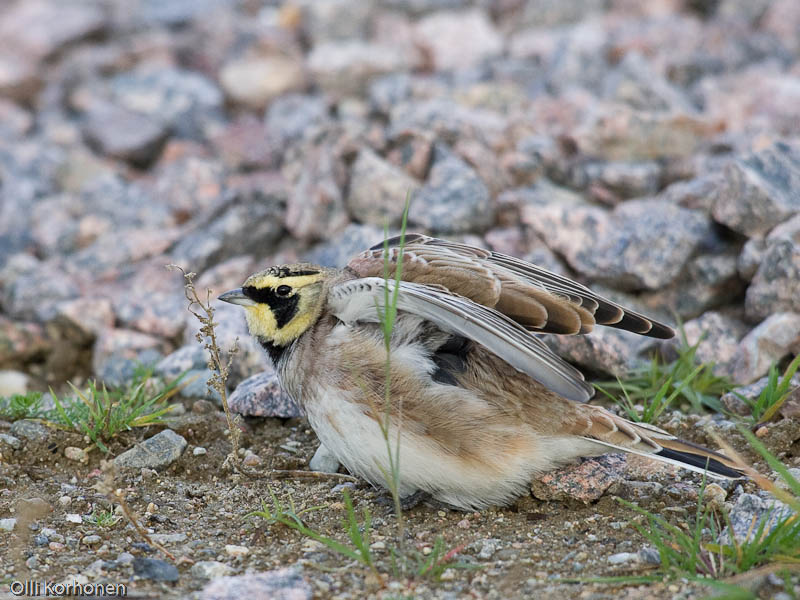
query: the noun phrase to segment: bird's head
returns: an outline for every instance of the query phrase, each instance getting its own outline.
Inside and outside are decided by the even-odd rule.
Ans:
[[[277,346],[286,346],[302,335],[319,317],[324,301],[323,295],[324,281],[327,274],[325,269],[311,264],[302,263],[289,265],[275,266],[249,276],[241,287],[221,294],[218,299],[244,307],[247,322],[250,333],[260,341],[267,342]]]

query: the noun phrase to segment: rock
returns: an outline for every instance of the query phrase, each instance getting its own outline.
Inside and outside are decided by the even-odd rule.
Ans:
[[[47,441],[49,437],[49,429],[37,421],[31,420],[24,419],[13,422],[9,430],[10,434],[18,438],[22,438],[37,443],[43,443]]]
[[[221,406],[221,396],[217,390],[209,388],[208,383],[213,375],[205,366],[204,368],[188,371],[182,381],[182,386],[179,393],[181,397],[189,399],[205,399],[210,400]]]
[[[426,132],[409,131],[396,137],[386,154],[386,160],[390,163],[403,169],[407,173],[416,179],[423,180],[427,178],[434,149],[433,137]]]
[[[271,137],[270,133],[266,125],[250,114],[244,114],[225,127],[222,131],[213,136],[212,142],[226,166],[233,171],[259,169],[269,169],[277,167],[280,159],[280,149],[282,145],[277,143],[275,137]]]
[[[690,258],[712,234],[711,222],[701,213],[681,208],[660,199],[632,200],[619,205],[610,213],[571,197],[568,192],[560,194],[567,200],[543,199],[539,193],[522,210],[522,220],[544,239],[550,248],[562,254],[574,268],[591,279],[606,283],[621,289],[660,289],[677,278]],[[538,182],[535,187],[546,193],[554,186]]]
[[[593,198],[604,204],[613,205],[624,199],[650,195],[654,194],[659,189],[663,167],[654,161],[618,162],[596,162],[592,161],[578,167],[573,171],[569,182],[571,186],[580,189],[587,189]]]
[[[612,375],[622,375],[642,363],[641,354],[647,342],[646,338],[630,332],[601,326],[596,328],[590,335],[560,336],[548,336],[542,339],[555,353],[569,361],[577,364],[586,369],[599,373],[606,373]]]
[[[226,199],[225,178],[226,174],[223,165],[215,160],[191,156],[186,156],[158,166],[151,194],[159,198],[161,207],[174,219],[181,221],[197,218],[207,217],[209,213],[223,206]]]
[[[10,532],[14,530],[16,526],[17,520],[16,518],[4,518],[0,520],[0,531]]]
[[[294,155],[287,158],[282,171],[290,185],[285,224],[290,233],[299,240],[306,241],[321,239],[328,239],[343,229],[349,222],[342,190],[344,185],[346,171],[339,155],[337,147],[328,141],[320,143],[312,139],[303,144]]]
[[[114,323],[114,314],[111,302],[106,298],[96,298],[82,297],[76,299],[63,302],[57,305],[55,315],[51,322],[52,326],[57,328],[61,337],[74,341],[77,345],[86,345],[92,343],[104,330],[112,328]]]
[[[373,225],[364,225],[352,223],[339,233],[335,239],[318,244],[303,256],[303,260],[323,266],[341,268],[345,266],[353,256],[378,243],[382,242],[384,238],[383,230]]]
[[[477,558],[481,560],[489,560],[502,546],[502,540],[495,538],[490,538],[481,541],[479,549],[477,553]]]
[[[285,191],[282,180],[263,181],[263,189],[246,190],[226,206],[208,215],[198,227],[175,244],[170,253],[176,264],[190,265],[192,270],[199,271],[230,258],[256,252],[263,254],[269,252],[278,241],[283,233],[282,223],[284,213]]]
[[[96,546],[101,543],[102,539],[99,535],[87,535],[82,538],[80,542],[83,545],[93,547],[91,546]]]
[[[190,572],[194,577],[202,579],[215,579],[229,575],[234,571],[229,565],[216,561],[200,561],[191,566]]]
[[[707,214],[710,214],[719,187],[723,184],[724,176],[720,173],[710,173],[687,180],[680,180],[671,184],[661,192],[660,197],[686,208],[694,210],[701,210]]]
[[[340,464],[337,458],[321,443],[314,455],[309,462],[309,468],[313,471],[327,473],[337,473],[339,469]]]
[[[152,364],[161,360],[164,344],[162,340],[146,334],[134,331],[116,328],[104,330],[95,342],[93,349],[92,368],[98,379],[110,386],[121,386],[132,378],[136,369],[143,364]]]
[[[8,434],[4,433],[0,433],[0,443],[2,443],[14,450],[18,450],[22,447],[22,443],[18,438]]]
[[[186,533],[178,532],[180,533],[171,533],[155,534],[151,534],[151,539],[155,542],[161,544],[169,544],[185,542],[187,539]]]
[[[714,363],[713,372],[717,375],[723,375],[732,376],[740,341],[748,331],[747,325],[741,321],[735,318],[716,311],[710,311],[697,318],[684,323],[684,332],[688,345],[693,346],[697,344],[696,358],[699,363]],[[677,339],[668,343],[676,347],[679,345]]]
[[[99,5],[88,3],[63,3],[51,0],[25,0],[11,3],[0,17],[0,37],[7,47],[14,48],[21,53],[33,56],[40,60],[49,57],[60,50],[66,45],[101,31],[105,28],[107,21],[106,15]]]
[[[633,562],[639,562],[639,553],[622,552],[608,556],[607,560],[609,564],[618,565]]]
[[[605,80],[604,95],[608,99],[625,103],[635,109],[646,111],[680,111],[690,114],[695,110],[688,98],[680,89],[668,82],[640,52],[633,51],[625,54],[623,58]]]
[[[29,386],[30,378],[27,374],[18,371],[8,370],[0,370],[0,398],[26,394]]]
[[[79,278],[66,271],[62,262],[57,259],[41,263],[35,263],[16,276],[7,278],[0,294],[0,301],[7,315],[18,321],[47,321],[53,317],[60,302],[78,297],[81,293],[78,283]]]
[[[234,558],[246,556],[250,553],[250,549],[245,546],[239,545],[225,544],[225,550],[228,555],[234,557]]]
[[[301,91],[306,85],[306,78],[302,62],[295,57],[276,53],[277,54],[258,54],[234,59],[223,66],[219,75],[221,84],[226,94],[232,101],[257,110],[263,109],[274,99],[286,93]]]
[[[751,414],[751,408],[738,396],[742,396],[752,401],[756,400],[768,385],[769,377],[765,376],[748,385],[736,388],[724,394],[720,399],[723,405],[730,411],[739,415],[746,416]],[[791,380],[791,388],[800,386],[800,375],[795,374]]]
[[[409,215],[409,222],[437,233],[449,234],[470,232],[489,228],[493,221],[493,214],[489,191],[483,181],[466,163],[444,147],[436,147],[428,180],[412,199]]]
[[[22,365],[32,359],[45,356],[52,348],[52,342],[45,337],[44,329],[36,323],[16,322],[11,321],[0,315],[0,365],[8,366],[13,365]]]
[[[763,523],[763,535],[768,535],[777,525],[781,521],[789,517],[792,513],[791,509],[782,503],[774,499],[768,500],[763,499],[756,495],[743,493],[737,499],[728,515],[730,526],[725,528],[718,536],[718,543],[725,544],[730,544],[730,528],[736,540],[740,544],[748,541],[752,541],[759,532]]]
[[[706,253],[701,250],[699,255],[691,259],[684,268],[684,272],[670,285],[664,288],[642,294],[639,299],[644,305],[655,310],[668,310],[684,319],[694,318],[709,310],[729,303],[732,298],[740,297],[744,289],[744,284],[738,276],[738,260],[731,247],[723,248],[723,252]],[[714,235],[705,240],[710,245],[715,244]]]
[[[317,45],[323,42],[355,38],[360,39],[366,36],[373,11],[369,3],[365,3],[358,0],[335,0],[320,3],[313,0],[302,0],[297,4],[303,10],[303,29],[308,36],[312,45]]]
[[[246,596],[254,598],[269,598],[277,600],[310,600],[312,596],[312,588],[303,578],[300,570],[296,568],[284,568],[276,570],[229,577],[219,577],[208,583],[199,594],[200,600],[231,600]]]
[[[391,72],[408,70],[414,62],[410,49],[387,44],[366,42],[358,40],[348,40],[323,43],[315,46],[307,56],[308,67],[317,83],[323,91],[339,97],[358,95],[365,92],[369,83],[373,79]]]
[[[42,74],[39,70],[36,62],[33,58],[25,53],[4,48],[0,56],[0,95],[14,101],[28,103],[32,102],[43,84]]]
[[[621,470],[624,468],[625,458],[618,455],[605,455],[600,457],[585,459],[579,464],[563,468],[546,474],[532,483],[532,492],[534,496],[542,500],[576,500],[588,503],[599,499],[614,483],[622,480]]]
[[[186,372],[200,370],[206,368],[208,357],[207,351],[196,343],[185,345],[168,355],[155,365],[153,371],[154,375],[161,377],[168,383],[174,381],[177,377]]]
[[[713,207],[713,217],[719,222],[749,237],[765,235],[772,228],[800,211],[800,197],[796,191],[800,186],[800,150],[783,142],[779,142],[766,149],[738,159],[726,168],[724,185],[719,189]]]
[[[137,556],[132,561],[134,575],[140,578],[155,581],[174,582],[179,580],[179,573],[176,567],[170,563],[160,559],[148,558]]]
[[[281,148],[303,138],[307,132],[329,121],[329,108],[324,98],[314,95],[292,94],[285,94],[273,101],[267,109],[265,120],[266,129],[273,138],[277,148]]]
[[[770,366],[790,354],[800,354],[800,314],[794,313],[777,313],[767,318],[743,338],[740,342],[733,361],[733,380],[740,384],[750,384],[768,372]]]
[[[88,454],[85,449],[83,449],[71,446],[69,446],[64,449],[64,456],[69,460],[86,464],[88,461]]]
[[[575,137],[582,152],[586,154],[601,157],[606,160],[623,161],[653,160],[684,157],[691,155],[698,149],[703,141],[717,132],[719,125],[706,119],[680,112],[663,113],[638,111],[614,103],[603,110],[598,110],[594,119],[576,132]]]
[[[166,467],[176,461],[181,455],[187,444],[185,439],[171,430],[167,429],[156,434],[116,457],[114,461],[117,467],[139,469],[145,468],[154,469]]]
[[[89,144],[100,153],[116,159],[124,160],[136,166],[144,167],[154,161],[161,149],[168,135],[168,130],[163,124],[147,116],[109,104],[99,104],[90,109],[85,116],[84,133]]]
[[[294,401],[281,387],[276,373],[271,369],[265,372],[255,375],[241,382],[230,396],[228,402],[231,411],[247,416],[293,418],[302,416],[302,412]]]
[[[198,72],[174,67],[144,67],[115,75],[110,82],[110,100],[116,105],[150,117],[169,127],[172,134],[191,139],[205,139],[208,126],[222,120],[223,94],[213,81]]]
[[[399,225],[406,199],[413,198],[419,188],[419,183],[398,168],[384,160],[368,148],[362,148],[352,168],[347,205],[351,215],[356,221],[382,226],[386,224],[393,226]]]
[[[800,312],[800,214],[772,230],[766,240],[766,248],[746,293],[745,306],[747,317],[753,320],[763,319],[774,313],[786,311]]]
[[[766,241],[761,238],[751,238],[743,246],[737,262],[737,268],[740,278],[746,281],[751,281],[763,259],[766,253],[767,247]]]
[[[418,42],[432,58],[434,69],[439,70],[464,69],[479,64],[483,61],[500,55],[503,49],[503,39],[485,13],[479,10],[470,10],[462,12],[446,11],[434,13],[420,20],[415,27],[415,37]]]
[[[407,73],[392,73],[381,77],[376,78],[370,82],[368,92],[369,103],[372,110],[385,116],[389,114],[393,106],[409,99],[411,92],[411,76]]]
[[[508,124],[505,118],[498,113],[490,110],[468,107],[440,98],[433,98],[425,100],[402,102],[394,106],[390,113],[388,135],[391,140],[412,131],[423,131],[448,144],[455,144],[461,137],[475,137],[490,143],[494,141],[501,143],[507,140],[506,128]]]

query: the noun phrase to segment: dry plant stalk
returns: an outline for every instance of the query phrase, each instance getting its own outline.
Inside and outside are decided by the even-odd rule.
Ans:
[[[115,503],[119,505],[124,515],[140,536],[146,543],[156,548],[174,562],[178,562],[174,555],[167,550],[164,546],[152,540],[147,531],[139,522],[138,518],[127,503],[124,495],[124,491],[120,488],[115,488],[116,467],[112,461],[108,461],[102,460],[100,466],[103,476],[93,487],[95,489],[106,497],[112,505]],[[194,562],[185,557],[179,562]]]
[[[187,310],[195,316],[202,325],[195,337],[209,353],[209,360],[207,366],[212,375],[207,383],[209,390],[216,391],[220,396],[226,417],[231,439],[232,448],[222,467],[230,465],[238,472],[244,472],[241,468],[239,456],[239,440],[241,432],[238,427],[237,418],[233,416],[228,405],[226,384],[234,356],[238,351],[238,338],[233,347],[228,350],[228,360],[224,361],[216,337],[215,328],[217,324],[213,321],[215,309],[210,304],[211,290],[206,290],[206,298],[205,303],[201,300],[194,285],[195,273],[186,271],[178,265],[171,264],[166,267],[171,270],[178,270],[183,274],[185,281],[185,294],[189,303]],[[194,305],[199,306],[200,312],[193,310]]]

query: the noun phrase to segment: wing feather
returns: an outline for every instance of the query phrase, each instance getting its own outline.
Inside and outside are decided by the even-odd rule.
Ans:
[[[497,311],[464,298],[428,286],[402,281],[398,294],[398,310],[412,313],[432,322],[444,330],[464,336],[482,345],[517,369],[527,374],[551,390],[569,399],[585,403],[593,395],[594,389],[583,380],[583,375],[576,369],[558,357],[544,344],[517,322]],[[378,306],[382,306],[387,288],[391,295],[394,291],[396,282],[376,277],[370,277],[346,281],[331,287],[328,298],[328,309],[343,322],[379,322]]]

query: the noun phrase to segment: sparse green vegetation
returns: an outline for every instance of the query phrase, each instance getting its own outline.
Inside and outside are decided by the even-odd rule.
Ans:
[[[7,419],[13,421],[24,419],[31,419],[44,418],[47,412],[44,408],[43,397],[42,393],[33,391],[23,395],[18,394],[5,398],[0,398],[0,418]]]
[[[680,399],[687,402],[693,412],[703,412],[709,410],[716,412],[724,412],[724,408],[720,401],[721,396],[734,388],[735,384],[729,378],[713,374],[714,363],[699,363],[696,354],[700,342],[690,346],[681,330],[681,343],[676,360],[667,364],[660,357],[655,356],[644,366],[634,369],[615,380],[596,383],[595,387],[605,395],[620,405],[629,419],[639,422],[652,423],[667,409]]]
[[[84,518],[84,522],[91,524],[104,529],[113,527],[116,523],[120,521],[121,517],[115,514],[112,510],[94,509],[92,513]]]
[[[771,420],[777,413],[792,392],[791,381],[800,366],[800,355],[797,355],[787,367],[782,377],[780,377],[777,365],[772,365],[769,370],[767,386],[762,391],[756,399],[750,399],[740,394],[735,394],[750,408],[751,414],[750,419],[753,425]]]
[[[163,423],[162,417],[168,409],[166,401],[179,390],[182,376],[168,385],[153,377],[151,370],[140,368],[129,385],[117,388],[109,388],[92,380],[88,382],[85,389],[81,389],[70,383],[73,395],[60,397],[51,390],[52,408],[45,408],[44,396],[37,392],[0,399],[0,416],[11,420],[28,419],[38,419],[59,428],[77,432],[86,435],[102,452],[109,452],[105,443],[122,431]]]

